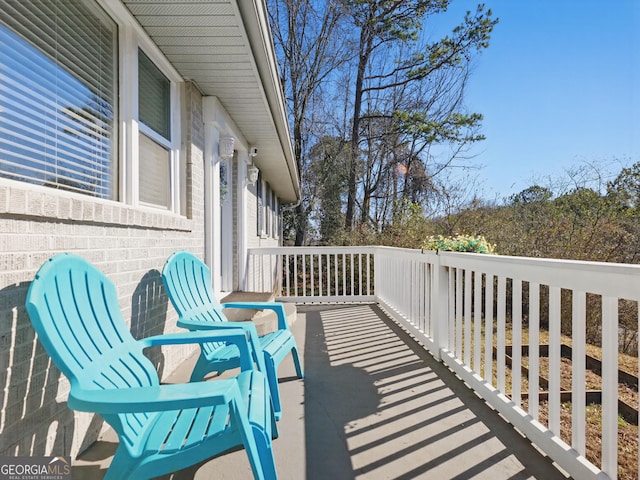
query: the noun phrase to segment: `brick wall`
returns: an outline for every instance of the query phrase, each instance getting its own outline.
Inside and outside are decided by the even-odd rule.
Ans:
[[[204,254],[203,151],[203,131],[200,93],[188,83],[183,89],[185,122],[183,126],[185,187],[185,216],[153,209],[133,208],[117,202],[99,200],[15,182],[0,182],[0,383],[2,387],[0,423],[0,455],[75,455],[94,441],[104,424],[99,416],[69,411],[65,402],[69,386],[37,341],[24,307],[25,298],[29,283],[40,266],[52,255],[62,252],[71,252],[81,255],[102,270],[117,286],[122,312],[134,336],[140,337],[178,330],[175,324],[177,318],[162,288],[160,272],[167,257],[175,250],[188,249],[202,258]],[[191,345],[150,352],[149,356],[163,377],[195,351]]]

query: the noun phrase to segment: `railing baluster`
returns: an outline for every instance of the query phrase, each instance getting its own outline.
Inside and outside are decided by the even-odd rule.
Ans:
[[[555,434],[559,436],[560,432],[560,385],[561,379],[560,368],[561,316],[560,288],[550,286],[549,291],[549,390],[548,404],[549,410],[549,429]]]
[[[399,271],[403,269],[403,265],[404,261],[400,260],[400,268],[396,265],[391,264],[390,267],[392,274],[394,289],[393,298],[396,299],[398,307],[400,312],[403,312],[403,308],[405,303],[405,287],[404,276],[399,275]]]
[[[573,291],[572,294],[572,430],[572,447],[581,455],[585,456],[585,426],[586,384],[585,379],[586,357],[586,296],[585,292]]]
[[[618,421],[618,348],[618,299],[605,295],[602,299],[602,422],[602,470],[613,480],[617,479]]]
[[[416,288],[416,325],[421,331],[426,332],[425,328],[424,307],[426,291],[425,290],[424,262],[420,260],[416,260],[416,273],[417,277]]]
[[[325,258],[326,270],[327,268],[325,280],[326,288],[325,286],[326,295],[329,296],[331,295],[331,278],[330,274],[331,268],[331,256],[328,254],[324,256]]]
[[[358,277],[359,295],[362,295],[363,291],[362,286],[362,254],[358,253]]]
[[[425,334],[432,338],[435,336],[432,328],[432,323],[431,319],[433,286],[432,277],[432,266],[428,262],[424,262],[424,326],[424,330]]]
[[[333,287],[335,293],[333,294],[337,297],[340,293],[338,280],[338,254],[336,253],[333,257],[333,275],[335,278],[335,283]]]
[[[397,271],[399,275],[401,271],[404,271],[405,275],[402,276],[403,290],[403,296],[402,300],[403,306],[403,314],[408,317],[410,315],[411,293],[411,263],[409,260],[405,260],[402,262],[404,265],[402,269]],[[405,273],[409,271],[409,276]]]
[[[314,254],[310,254],[310,267],[309,265],[310,273],[310,296],[313,297],[315,296],[315,279],[314,258]]]
[[[298,261],[300,257],[299,255],[294,254],[294,292],[296,297],[299,296],[298,289]]]
[[[350,254],[350,281],[351,287],[350,291],[351,295],[354,295],[354,254]]]
[[[367,295],[371,295],[372,293],[371,288],[372,286],[371,281],[371,265],[373,261],[373,257],[371,254],[367,254]]]
[[[347,290],[346,271],[346,255],[344,252],[342,255],[342,295],[347,295]]]
[[[463,279],[464,271],[460,268],[455,269],[456,289],[455,296],[456,300],[455,307],[455,332],[456,344],[455,355],[459,360],[463,361],[463,352],[462,348],[463,334],[462,322],[463,310]]]
[[[494,385],[493,376],[493,334],[494,312],[494,301],[493,297],[494,285],[494,276],[486,273],[485,290],[485,369],[484,378],[490,385]]]
[[[496,331],[497,337],[496,345],[497,377],[497,387],[500,392],[506,393],[506,362],[505,355],[506,351],[505,347],[506,341],[505,337],[506,331],[506,278],[499,275],[498,280],[497,323]]]
[[[419,294],[420,290],[419,265],[419,263],[415,261],[412,261],[413,276],[412,289],[412,308],[411,317],[415,325],[419,325],[420,317],[419,305],[420,303],[420,298]]]
[[[425,312],[425,301],[427,296],[425,272],[425,264],[421,261],[418,265],[418,276],[419,274],[418,291],[419,296],[418,303],[418,307],[419,327],[422,331],[427,333],[426,325]]]
[[[276,270],[277,286],[276,284],[277,291],[280,296],[282,295],[283,281],[284,283],[282,267],[281,269],[283,259],[281,254],[277,254],[276,257],[276,263],[274,267]]]
[[[538,420],[539,402],[539,324],[540,316],[539,312],[540,308],[540,284],[531,282],[529,284],[529,376],[528,381],[529,385],[528,394],[528,401],[529,405],[528,410],[533,419]]]
[[[291,296],[290,283],[290,263],[289,261],[290,257],[289,253],[284,256],[285,260],[285,264],[284,269],[285,267],[286,283],[286,295],[287,297]]]
[[[318,254],[318,296],[322,296],[323,294],[323,285],[322,264],[322,254]]]
[[[482,345],[481,334],[482,327],[481,323],[482,309],[482,273],[476,270],[474,273],[474,347],[474,360],[472,369],[476,372],[480,374]]]
[[[302,294],[305,298],[307,295],[307,285],[306,264],[306,255],[303,254],[302,257],[303,280],[303,290]]]
[[[513,278],[512,283],[512,290],[513,294],[512,299],[512,355],[511,353],[512,361],[511,373],[512,381],[512,399],[517,407],[521,407],[521,377],[522,355],[522,281],[517,278]]]
[[[472,302],[472,271],[468,269],[464,271],[464,280],[465,284],[464,289],[464,309],[463,313],[464,329],[464,359],[463,361],[465,365],[470,366],[472,357],[471,353],[472,319],[472,312],[471,308]]]
[[[455,357],[455,341],[456,337],[455,320],[455,282],[456,274],[454,268],[448,268],[448,319],[449,331],[447,341],[447,347]]]
[[[421,279],[420,272],[421,262],[414,260],[413,265],[414,272],[413,273],[414,277],[413,288],[413,309],[412,316],[414,325],[418,328],[421,328],[422,319],[421,316]]]

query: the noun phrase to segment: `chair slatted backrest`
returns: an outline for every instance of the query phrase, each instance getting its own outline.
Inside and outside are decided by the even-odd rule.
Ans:
[[[73,388],[93,390],[159,385],[158,375],[152,364],[144,355],[140,346],[128,330],[120,309],[115,286],[102,272],[80,257],[70,254],[61,254],[53,257],[41,267],[29,288],[26,305],[32,323],[41,343],[56,365],[69,380]],[[148,414],[127,414],[105,418],[120,434],[136,436],[141,425],[146,422]]]
[[[173,305],[180,317],[207,322],[227,321],[220,304],[216,298],[211,285],[211,276],[209,268],[195,256],[188,252],[181,251],[171,255],[165,264],[162,274],[164,282],[168,287],[168,294]],[[202,348],[217,348],[220,344],[204,344]]]

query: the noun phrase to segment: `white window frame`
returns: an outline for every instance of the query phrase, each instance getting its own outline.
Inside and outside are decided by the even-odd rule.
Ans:
[[[181,141],[181,107],[180,90],[183,79],[122,3],[117,0],[102,0],[100,4],[118,25],[119,34],[118,38],[119,48],[118,62],[120,102],[119,107],[120,140],[118,160],[119,182],[119,201],[135,207],[147,207],[162,210],[166,207],[144,203],[139,200],[139,135],[143,134],[170,150],[170,203],[168,210],[177,214],[181,213],[181,157],[180,153]],[[166,139],[138,121],[138,50],[142,50],[170,82],[170,141]]]
[[[45,191],[47,195],[66,197],[66,196],[79,197],[86,201],[103,202],[121,202],[121,196],[119,179],[122,163],[119,153],[122,142],[119,124],[121,113],[119,109],[121,104],[118,100],[120,93],[120,82],[118,77],[119,63],[119,54],[117,44],[112,44],[113,52],[116,57],[113,73],[113,79],[115,88],[113,106],[112,145],[110,158],[112,175],[112,185],[108,196],[96,196],[80,191],[69,192],[63,189],[40,185],[19,179],[0,177],[0,184],[15,185],[19,189],[38,191]],[[104,8],[99,0],[83,1],[87,8],[93,12],[96,17],[104,19],[108,17],[116,26],[119,36],[120,24],[109,9]],[[24,42],[32,48],[39,49],[26,38]],[[65,69],[58,61],[52,60],[57,64],[58,68]]]
[[[273,235],[272,235],[274,239],[280,239],[280,226],[279,203],[279,199],[274,190],[273,195],[273,202],[274,200],[273,209]]]
[[[262,177],[262,175],[259,175],[256,185],[256,198],[257,220],[257,233],[260,238],[266,238],[267,234],[266,229],[266,216],[265,199],[266,183]]]
[[[276,193],[272,188],[268,182],[260,177],[256,185],[260,184],[260,188],[256,190],[258,225],[258,237],[265,239],[270,238],[279,239],[279,200]],[[258,192],[260,195],[258,199]]]
[[[265,229],[265,236],[268,238],[272,236],[273,221],[272,212],[272,190],[270,185],[267,182],[264,190],[265,198],[264,206],[265,210],[265,222],[266,220]]]

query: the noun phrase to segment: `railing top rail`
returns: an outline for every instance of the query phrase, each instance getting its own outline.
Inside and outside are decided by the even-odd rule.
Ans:
[[[363,254],[382,253],[406,255],[435,255],[435,252],[423,252],[419,249],[412,249],[383,246],[290,246],[284,246],[280,247],[255,247],[247,249],[250,255],[267,254],[267,255],[280,254],[329,254],[342,253]]]
[[[373,254],[378,247],[368,246],[302,246],[298,247],[292,246],[287,247],[259,247],[247,249],[249,255],[267,254],[265,255],[284,254],[340,254],[344,253],[357,254]]]
[[[439,252],[425,251],[425,253],[434,253],[442,258],[451,259],[445,263],[453,263],[459,260],[467,261],[471,259],[475,261],[505,264],[524,264],[530,266],[544,266],[554,268],[561,267],[582,270],[605,270],[615,272],[628,274],[634,272],[640,275],[640,265],[630,264],[561,259],[526,257],[499,255],[493,255],[463,252]]]
[[[489,255],[468,253],[440,252],[439,257],[440,265],[449,267],[470,269],[475,271],[579,291],[633,300],[640,300],[640,265],[598,262]]]
[[[410,258],[419,262],[432,263],[447,267],[468,269],[484,273],[569,289],[633,300],[640,300],[640,265],[570,260],[492,255],[458,252],[445,252],[425,251],[393,247],[377,246],[310,246],[308,247],[262,247],[249,249],[249,255],[263,255],[358,254],[374,254],[399,258]]]

